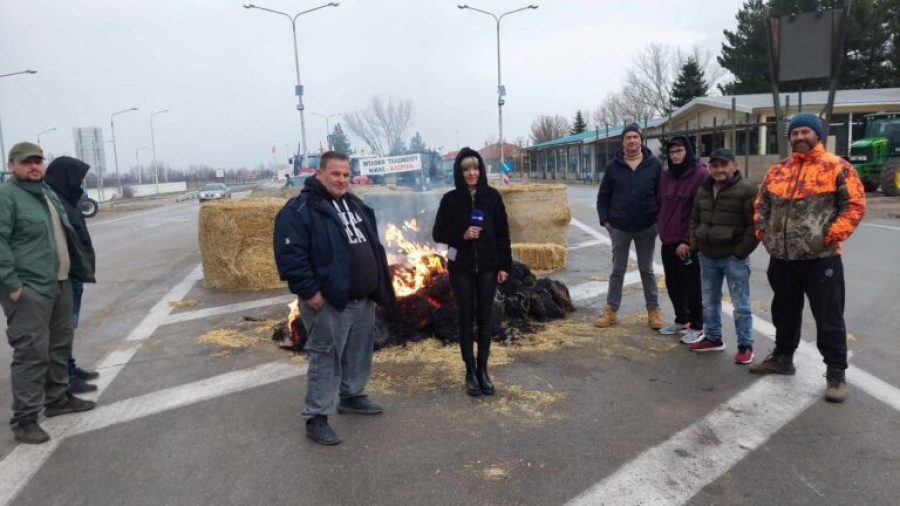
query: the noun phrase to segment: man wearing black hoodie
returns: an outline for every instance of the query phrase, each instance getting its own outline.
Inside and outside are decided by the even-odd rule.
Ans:
[[[662,171],[660,162],[649,149],[643,146],[643,139],[639,125],[633,123],[623,128],[622,139],[623,148],[619,150],[608,164],[598,192],[597,203],[600,224],[607,229],[612,243],[613,263],[607,296],[607,305],[602,316],[593,325],[603,328],[617,324],[617,312],[621,302],[624,277],[627,268],[630,245],[634,241],[648,316],[648,325],[656,331],[664,327],[658,302],[658,291],[653,265],[653,257],[657,233],[656,221],[659,210],[658,196]]]
[[[350,177],[350,160],[345,154],[330,151],[323,154],[315,177],[308,178],[298,196],[288,201],[276,216],[274,231],[274,254],[280,277],[299,298],[302,320],[309,333],[306,349],[309,359],[305,405],[302,416],[306,421],[306,435],[316,443],[330,445],[338,444],[341,440],[328,423],[328,416],[334,413],[336,397],[341,396],[336,412],[366,415],[380,414],[384,409],[369,399],[364,390],[371,372],[375,330],[375,304],[391,304],[395,298],[384,248],[379,239],[374,211],[349,191]]]
[[[48,165],[44,179],[45,183],[53,189],[60,198],[60,200],[84,250],[92,269],[96,272],[96,266],[95,253],[90,235],[83,215],[78,208],[78,204],[84,193],[83,182],[90,167],[87,163],[72,157],[63,156],[55,159]],[[68,361],[69,388],[72,393],[81,393],[97,391],[97,386],[86,382],[100,377],[97,371],[85,370],[77,366],[73,355]],[[73,315],[73,328],[78,328],[81,303],[84,286],[83,282],[72,279],[72,286],[74,298]]]
[[[660,196],[661,206],[657,221],[661,244],[661,254],[667,291],[675,313],[674,323],[659,330],[662,335],[684,334],[680,339],[683,344],[690,344],[703,339],[703,312],[700,269],[696,252],[692,252],[690,246],[690,227],[693,204],[699,187],[709,173],[705,164],[696,157],[690,141],[685,136],[676,136],[667,141],[667,170],[662,173]]]

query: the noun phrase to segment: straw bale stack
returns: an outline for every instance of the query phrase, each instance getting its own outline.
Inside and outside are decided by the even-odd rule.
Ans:
[[[525,264],[531,269],[537,271],[549,271],[559,269],[565,266],[567,259],[567,247],[558,244],[542,243],[544,244],[528,243],[514,243],[511,245],[512,255],[514,259]]]
[[[258,290],[282,287],[286,284],[279,280],[273,254],[272,243],[275,216],[285,203],[285,199],[271,198],[256,198],[252,199],[227,200],[205,203],[200,206],[199,231],[200,255],[207,287],[230,290]]]
[[[567,199],[566,184],[525,184],[513,186],[502,186],[498,188],[502,196],[509,220],[511,239],[513,243],[549,243],[564,246],[568,246],[568,229],[571,218],[571,213]]]

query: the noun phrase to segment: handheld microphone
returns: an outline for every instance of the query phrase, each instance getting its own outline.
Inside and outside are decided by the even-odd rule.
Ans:
[[[470,225],[477,227],[483,227],[484,223],[484,212],[478,209],[474,209],[470,216]]]

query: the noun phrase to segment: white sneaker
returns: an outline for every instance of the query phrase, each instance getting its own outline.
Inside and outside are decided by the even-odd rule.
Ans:
[[[705,336],[702,330],[688,329],[685,333],[680,340],[681,343],[686,344],[692,344],[703,340]]]
[[[684,334],[689,328],[689,324],[673,323],[667,326],[666,326],[659,330],[659,334],[664,335],[674,335],[679,333]]]

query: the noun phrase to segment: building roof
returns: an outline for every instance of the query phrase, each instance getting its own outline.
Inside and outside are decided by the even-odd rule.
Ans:
[[[694,99],[680,108],[672,112],[671,117],[674,118],[698,105],[704,105],[710,107],[724,109],[731,109],[733,98],[737,112],[754,114],[761,110],[774,108],[772,93],[761,93],[757,94],[699,97]],[[837,90],[835,94],[834,106],[849,106],[887,104],[900,104],[900,88],[882,88],[878,89]],[[826,106],[828,97],[828,90],[823,91],[808,91],[802,93],[803,106]],[[789,97],[791,105],[796,106],[801,98],[799,92],[779,93],[782,98],[781,105],[785,105],[784,97]]]
[[[602,139],[619,137],[626,126],[622,125],[613,126],[611,125],[607,131],[606,127],[588,130],[584,132],[536,144],[522,149],[527,150],[544,148],[562,145],[587,143]],[[661,124],[665,121],[665,118],[654,118],[640,124],[643,129],[652,128]]]

